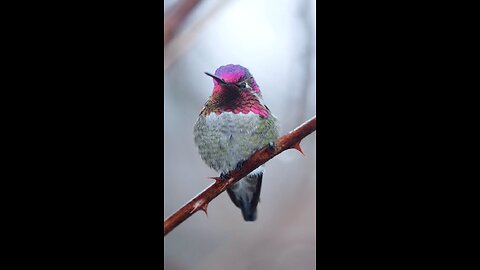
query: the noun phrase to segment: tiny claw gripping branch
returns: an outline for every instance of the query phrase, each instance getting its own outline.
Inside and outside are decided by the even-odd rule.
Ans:
[[[276,151],[275,150],[275,142],[270,142],[268,145],[269,150],[272,152]]]
[[[274,157],[284,151],[293,148],[299,150],[303,155],[303,152],[300,147],[301,140],[316,130],[316,115],[287,134],[279,138],[274,143],[275,146],[272,152],[270,145],[268,145],[255,152],[250,158],[243,163],[241,167],[234,170],[228,173],[228,178],[214,177],[215,182],[188,202],[164,221],[164,237],[177,226],[196,212],[196,211],[201,210],[207,214],[207,209],[208,203],[229,187],[251,172],[256,168]]]
[[[221,173],[220,178],[222,180],[226,180],[230,178],[231,177],[229,173]]]

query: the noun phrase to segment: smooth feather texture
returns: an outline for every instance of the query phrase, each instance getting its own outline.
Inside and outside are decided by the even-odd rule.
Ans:
[[[231,187],[226,190],[230,198],[237,207],[241,209],[243,217],[245,221],[255,221],[257,217],[257,206],[260,199],[260,195],[263,175],[263,173],[258,174],[250,174],[239,181]]]

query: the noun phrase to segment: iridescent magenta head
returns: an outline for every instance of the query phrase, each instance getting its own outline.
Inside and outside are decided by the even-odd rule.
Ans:
[[[216,113],[217,115],[225,112],[237,114],[247,114],[251,112],[262,117],[269,117],[270,114],[268,109],[264,104],[260,90],[253,77],[247,69],[239,65],[231,65],[220,66],[216,71],[214,75],[206,72],[204,73],[214,79],[214,85],[213,92],[209,99],[206,106],[205,115],[212,112]]]
[[[229,87],[237,87],[241,89],[252,89],[255,93],[260,93],[260,90],[253,77],[248,70],[242,66],[231,64],[219,67],[215,72],[215,75],[205,72],[206,74],[214,79],[214,92],[222,90]]]

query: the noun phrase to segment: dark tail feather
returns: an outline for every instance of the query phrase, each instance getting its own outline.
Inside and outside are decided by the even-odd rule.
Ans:
[[[245,205],[245,206],[241,208],[242,214],[245,221],[255,221],[257,217],[257,212],[256,205],[254,208],[247,205]]]
[[[257,217],[257,206],[259,201],[263,174],[258,174],[254,175],[249,175],[239,181],[244,181],[241,183],[237,183],[227,190],[229,196],[236,206],[240,208],[242,212],[243,217],[245,221],[255,221]],[[249,193],[254,193],[247,196],[241,194],[246,192]],[[252,198],[248,201],[245,197]],[[240,186],[242,187],[240,190]]]

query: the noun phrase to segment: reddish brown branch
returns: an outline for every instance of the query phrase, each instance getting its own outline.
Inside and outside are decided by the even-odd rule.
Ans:
[[[164,237],[172,230],[198,210],[202,210],[207,212],[207,207],[209,202],[236,182],[251,172],[258,167],[282,152],[288,149],[298,149],[301,153],[300,143],[302,139],[311,133],[316,130],[316,115],[309,120],[285,135],[277,139],[274,148],[266,146],[256,152],[245,162],[241,168],[229,172],[230,178],[226,180],[222,180],[219,178],[213,178],[217,181],[200,193],[164,221]]]
[[[172,8],[164,18],[164,48],[172,39],[175,33],[188,14],[192,11],[194,7],[198,4],[199,0],[182,0]]]

